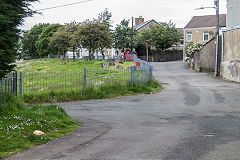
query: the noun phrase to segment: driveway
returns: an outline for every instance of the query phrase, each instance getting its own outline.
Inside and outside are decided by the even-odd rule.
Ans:
[[[239,160],[240,154],[240,84],[224,81],[218,78],[214,78],[205,73],[199,73],[188,70],[185,63],[178,61],[179,62],[153,63],[154,69],[154,75],[164,88],[161,92],[151,95],[144,95],[101,100],[93,100],[58,104],[64,107],[69,115],[83,123],[81,128],[70,135],[53,141],[45,145],[38,146],[17,155],[10,157],[10,159],[105,159],[115,159],[119,160],[136,159],[184,160]]]

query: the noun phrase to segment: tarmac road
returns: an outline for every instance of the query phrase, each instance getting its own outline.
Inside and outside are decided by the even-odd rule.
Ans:
[[[214,78],[205,73],[200,73],[194,72],[188,69],[185,63],[178,61],[179,62],[153,63],[154,69],[154,77],[166,88],[157,94],[115,98],[111,99],[64,103],[58,104],[64,107],[69,115],[83,123],[83,126],[70,135],[53,141],[45,145],[38,146],[8,158],[11,159],[70,159],[74,160],[81,159],[112,159],[117,160],[140,159],[181,160],[240,160],[240,84],[224,81],[218,78]]]

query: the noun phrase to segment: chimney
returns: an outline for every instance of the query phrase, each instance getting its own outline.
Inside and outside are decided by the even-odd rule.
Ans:
[[[138,25],[144,22],[144,18],[141,17],[143,16],[139,16],[139,18],[135,18],[135,25]]]

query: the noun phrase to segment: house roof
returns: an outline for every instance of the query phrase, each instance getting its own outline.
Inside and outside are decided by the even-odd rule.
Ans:
[[[211,27],[215,27],[216,25],[216,15],[206,15],[204,16],[194,16],[190,21],[184,28],[184,29],[195,28],[200,28]],[[219,17],[219,26],[222,27],[226,27],[226,14],[220,14]]]
[[[135,29],[138,30],[139,30],[149,24],[153,22],[157,24],[160,24],[158,22],[152,19],[153,20],[149,20],[147,21],[134,26]]]

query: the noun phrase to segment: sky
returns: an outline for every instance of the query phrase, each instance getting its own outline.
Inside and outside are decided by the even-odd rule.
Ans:
[[[113,26],[120,23],[122,19],[131,19],[131,17],[138,18],[136,17],[142,16],[145,20],[145,21],[153,19],[159,22],[167,22],[171,21],[176,24],[176,27],[180,28],[184,28],[193,16],[208,15],[212,15],[216,14],[215,9],[194,10],[197,8],[204,7],[209,7],[214,6],[214,0],[94,0],[87,2],[69,6],[46,10],[38,11],[42,14],[36,14],[32,17],[26,18],[23,24],[20,28],[24,30],[28,30],[33,26],[39,23],[58,23],[62,24],[72,22],[72,21],[81,22],[87,19],[91,20],[98,17],[98,14],[102,12],[106,7],[112,14]],[[39,0],[39,2],[32,3],[32,9],[37,10],[73,3],[84,1],[85,0]],[[220,0],[220,14],[226,14],[226,0]]]

